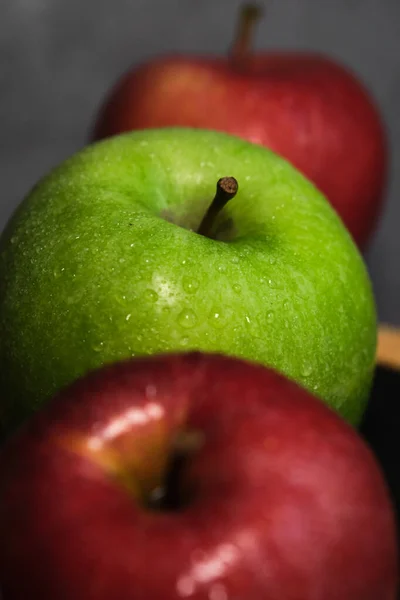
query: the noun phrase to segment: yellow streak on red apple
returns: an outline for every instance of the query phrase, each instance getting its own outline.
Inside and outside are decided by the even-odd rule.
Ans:
[[[180,411],[175,416],[178,422],[172,428],[167,422],[164,409],[159,403],[149,402],[142,407],[132,407],[127,410],[90,434],[78,433],[62,437],[56,441],[66,449],[80,455],[96,465],[109,476],[117,480],[139,501],[145,502],[153,490],[162,485],[170,453],[167,449],[172,448],[176,434],[176,427],[180,428],[185,419],[185,411]]]

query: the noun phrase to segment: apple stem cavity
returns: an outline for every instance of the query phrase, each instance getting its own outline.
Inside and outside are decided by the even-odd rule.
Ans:
[[[163,483],[152,491],[148,499],[148,507],[153,510],[164,511],[178,511],[186,506],[190,502],[191,494],[191,490],[184,486],[182,480],[183,471],[190,457],[199,451],[204,443],[204,436],[200,431],[180,431],[172,441],[170,461],[166,471]]]
[[[254,4],[244,4],[241,8],[233,44],[230,53],[232,60],[238,67],[241,67],[251,53],[251,48],[255,26],[262,16],[263,12],[261,6]]]
[[[218,180],[216,188],[216,193],[214,198],[198,228],[197,233],[203,236],[211,238],[211,234],[216,217],[229,200],[233,198],[237,194],[238,188],[238,181],[233,177],[224,177]]]

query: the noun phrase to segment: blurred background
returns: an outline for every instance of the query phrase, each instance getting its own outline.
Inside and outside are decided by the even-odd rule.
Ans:
[[[13,210],[34,183],[52,167],[86,144],[96,111],[115,79],[132,65],[159,54],[175,51],[186,53],[225,53],[230,46],[241,0],[74,0],[0,0],[0,231]],[[373,282],[381,321],[400,324],[400,270],[398,264],[400,253],[400,62],[400,0],[267,0],[264,18],[256,29],[255,48],[311,49],[327,53],[350,66],[371,90],[380,107],[387,127],[391,149],[390,178],[384,213],[366,257]]]

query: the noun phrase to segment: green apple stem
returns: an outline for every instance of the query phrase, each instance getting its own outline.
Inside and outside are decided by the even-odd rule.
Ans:
[[[239,16],[235,38],[230,53],[233,62],[239,66],[242,66],[246,59],[250,55],[251,49],[251,44],[253,39],[255,26],[262,16],[263,12],[262,8],[258,5],[252,4],[244,4],[241,8]]]
[[[198,228],[197,233],[207,237],[212,237],[211,234],[215,219],[218,214],[227,203],[231,199],[235,196],[238,190],[238,181],[233,177],[224,177],[218,180],[216,188],[216,193],[214,198]]]

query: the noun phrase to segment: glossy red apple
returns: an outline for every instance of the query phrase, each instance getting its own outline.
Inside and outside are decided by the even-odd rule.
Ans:
[[[197,353],[154,357],[116,364],[91,374],[64,391],[10,440],[2,451],[0,470],[0,579],[5,600],[36,598],[43,600],[167,600],[187,598],[198,600],[395,600],[397,561],[393,513],[385,484],[373,456],[356,432],[321,402],[273,371],[235,359]]]
[[[385,133],[378,110],[368,91],[350,71],[329,58],[308,52],[283,52],[251,53],[249,47],[252,27],[259,11],[251,6],[243,9],[236,42],[229,57],[173,55],[154,59],[129,71],[113,88],[97,118],[93,139],[98,139],[129,130],[168,126],[188,126],[225,131],[266,146],[285,157],[308,177],[326,195],[341,217],[361,249],[365,248],[377,223],[382,207],[387,170],[387,154]]]

